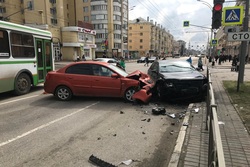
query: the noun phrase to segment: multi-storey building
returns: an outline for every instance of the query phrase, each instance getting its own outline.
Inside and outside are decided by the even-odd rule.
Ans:
[[[84,4],[83,21],[91,23],[96,31],[96,43],[97,47],[96,50],[97,58],[105,54],[109,57],[114,56],[124,56],[127,50],[127,46],[124,39],[128,38],[127,37],[127,33],[128,11],[128,0],[91,0],[91,2]],[[87,1],[89,0],[82,0]]]
[[[139,19],[131,20],[129,23],[128,38],[128,49],[130,53],[133,57],[145,56],[148,52],[150,55],[161,56],[167,56],[173,53],[173,45],[174,37],[167,31],[158,24],[156,22],[155,25],[151,19],[150,22],[148,17],[147,20],[146,20],[142,18],[137,18]]]
[[[54,51],[56,60],[59,59],[59,55],[62,51],[63,59],[66,60],[75,60],[77,56],[81,56],[84,54],[87,59],[91,59],[102,56],[104,52],[107,56],[120,55],[127,50],[127,45],[123,42],[127,37],[128,4],[128,0],[52,0],[41,0],[37,1],[33,0],[0,0],[0,19],[20,24],[23,24],[51,31],[53,35]]]

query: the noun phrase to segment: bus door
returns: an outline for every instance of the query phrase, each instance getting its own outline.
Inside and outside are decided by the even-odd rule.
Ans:
[[[38,83],[41,83],[45,81],[46,74],[50,71],[54,70],[53,69],[53,64],[51,42],[50,40],[40,39],[36,39],[36,44],[37,62],[38,79]]]

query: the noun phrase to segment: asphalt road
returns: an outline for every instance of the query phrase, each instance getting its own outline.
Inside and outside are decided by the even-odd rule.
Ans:
[[[55,166],[66,167],[72,166],[81,167],[90,167],[95,166],[87,160],[92,154],[112,164],[117,165],[121,162],[132,159],[136,161],[129,166],[136,167],[162,167],[167,165],[171,155],[180,127],[182,124],[179,119],[174,119],[166,115],[160,115],[156,116],[151,113],[152,108],[159,106],[165,107],[168,113],[179,113],[187,110],[188,104],[171,104],[157,101],[153,101],[147,105],[143,104],[139,104],[125,103],[123,99],[111,98],[98,98],[76,97],[72,100],[68,102],[57,101],[51,94],[43,94],[43,86],[32,88],[32,92],[23,96],[13,96],[8,93],[0,94],[0,166],[6,166],[10,167],[19,166],[28,167],[32,166],[41,167]],[[139,69],[146,72],[147,68],[143,64],[131,63],[126,63],[126,69],[129,72]]]

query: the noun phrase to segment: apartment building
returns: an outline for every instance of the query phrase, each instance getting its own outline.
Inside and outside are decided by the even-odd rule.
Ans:
[[[129,52],[132,57],[137,57],[144,56],[148,53],[152,56],[170,56],[171,53],[172,55],[173,49],[174,37],[167,31],[161,26],[155,22],[154,24],[152,20],[151,19],[150,21],[148,16],[147,20],[140,18],[133,20],[132,19],[129,23],[128,36],[128,48]]]
[[[0,0],[0,19],[3,20],[20,24],[22,24],[38,28],[51,31],[53,36],[52,40],[54,47],[54,51],[55,60],[59,60],[60,53],[62,53],[64,60],[75,60],[78,54],[80,56],[84,54],[88,60],[93,58],[91,57],[95,57],[95,47],[96,49],[94,38],[95,34],[91,29],[84,28],[82,27],[78,27],[78,21],[80,21],[80,18],[75,9],[77,5],[78,7],[83,6],[83,2],[79,0],[78,3],[76,0],[72,1],[68,0],[43,0],[39,1],[31,0]],[[79,31],[69,31],[69,33],[61,30],[62,28],[72,26]],[[65,34],[72,38],[70,44]],[[85,40],[87,39],[92,39],[94,40]],[[79,5],[75,4],[79,3]],[[66,39],[66,43],[64,40]],[[75,32],[77,35],[76,37]]]

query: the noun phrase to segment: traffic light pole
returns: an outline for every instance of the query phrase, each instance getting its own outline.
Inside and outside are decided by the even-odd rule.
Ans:
[[[237,85],[237,92],[238,92],[240,88],[240,83],[241,85],[244,81],[244,77],[245,63],[245,59],[247,55],[247,51],[248,41],[242,41],[241,44],[241,51],[239,57],[240,62],[239,69]],[[248,18],[249,12],[249,0],[246,0],[245,9],[245,15],[243,25],[243,32],[248,32],[248,28],[249,16]]]

